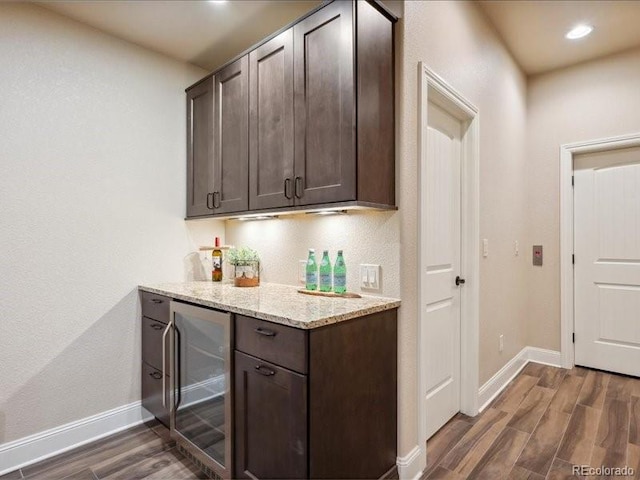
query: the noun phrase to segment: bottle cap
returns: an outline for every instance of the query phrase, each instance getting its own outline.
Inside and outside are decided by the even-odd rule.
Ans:
[[[220,239],[219,237],[215,237],[215,247],[219,247],[220,245]]]
[[[315,253],[315,249],[313,248],[309,248],[309,253]]]
[[[323,255],[328,255],[328,250],[323,250]]]
[[[338,255],[342,255],[343,254],[343,250],[338,250]]]

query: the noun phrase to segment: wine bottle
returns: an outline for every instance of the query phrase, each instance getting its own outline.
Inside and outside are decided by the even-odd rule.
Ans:
[[[320,264],[319,271],[320,275],[319,290],[322,292],[331,292],[332,288],[332,268],[331,264],[327,250],[324,250],[322,259]]]
[[[220,238],[215,236],[215,247],[212,253],[212,281],[216,282],[220,282],[223,278],[222,265],[222,250],[218,247],[220,247]]]

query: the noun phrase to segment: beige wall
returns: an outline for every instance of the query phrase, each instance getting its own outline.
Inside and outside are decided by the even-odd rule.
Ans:
[[[184,225],[185,173],[185,111],[184,88],[202,76],[203,71],[124,42],[27,3],[0,3],[0,137],[0,332],[0,444],[140,400],[140,332],[137,320],[137,283],[183,279],[182,257],[203,239],[202,228]],[[224,232],[224,224],[209,221],[207,232]]]
[[[324,218],[301,216],[266,222],[227,222],[226,234],[228,243],[253,245],[260,250],[265,261],[265,276],[268,281],[296,283],[297,259],[304,259],[308,247],[336,249],[340,246],[345,249],[350,274],[348,280],[352,287],[357,281],[355,275],[358,263],[378,263],[382,265],[384,280],[383,294],[402,297],[399,326],[399,456],[405,455],[418,444],[417,341],[417,253],[418,249],[417,116],[417,88],[418,62],[423,61],[480,109],[481,149],[481,235],[490,241],[490,256],[481,260],[481,346],[480,381],[484,382],[526,345],[526,255],[513,256],[513,242],[518,239],[522,245],[526,237],[526,194],[525,136],[526,102],[525,79],[494,32],[475,5],[463,2],[405,2],[404,17],[397,26],[397,191],[398,213],[354,213],[346,217]],[[505,352],[498,353],[498,335],[505,334]]]
[[[559,196],[559,148],[562,144],[640,132],[640,48],[620,54],[531,78],[529,82],[528,103],[528,171],[529,195],[527,216],[531,226],[530,244],[542,244],[545,248],[545,266],[536,268],[530,267],[528,282],[530,294],[529,315],[530,330],[528,336],[531,345],[556,350],[560,350],[560,335]]]

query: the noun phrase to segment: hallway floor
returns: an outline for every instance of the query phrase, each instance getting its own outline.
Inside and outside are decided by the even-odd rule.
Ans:
[[[545,479],[588,478],[572,474],[572,465],[619,467],[632,467],[635,475],[617,477],[640,479],[640,379],[577,367],[569,371],[562,369],[533,363],[529,363],[501,394],[479,415],[473,418],[458,414],[427,442],[427,470],[422,479],[523,479],[538,480]],[[600,476],[593,474],[589,478],[614,478],[611,474]]]
[[[208,478],[187,459],[178,452],[174,442],[169,438],[169,430],[154,419],[153,421],[124,431],[12,472],[6,475],[0,476],[0,480],[19,480],[23,479],[36,480],[112,480],[151,479],[174,480],[191,480]]]

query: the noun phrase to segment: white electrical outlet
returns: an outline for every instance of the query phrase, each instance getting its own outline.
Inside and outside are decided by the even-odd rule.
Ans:
[[[488,239],[483,239],[483,257],[488,257],[489,253],[489,246]]]
[[[519,242],[516,240],[514,243],[514,252],[515,256],[519,256]]]
[[[499,337],[499,352],[503,352],[504,348],[504,336],[502,333]]]
[[[360,284],[361,288],[379,290],[381,283],[381,272],[380,265],[366,264],[360,264]]]
[[[298,280],[300,284],[306,284],[306,269],[307,261],[305,260],[299,260],[298,271]]]

